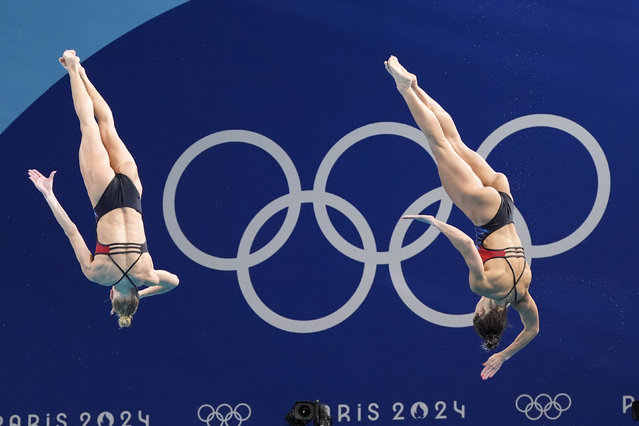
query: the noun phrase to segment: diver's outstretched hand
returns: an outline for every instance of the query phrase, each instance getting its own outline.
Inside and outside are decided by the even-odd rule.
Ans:
[[[486,380],[493,377],[501,367],[505,360],[504,356],[499,353],[495,353],[483,364],[484,368],[482,371],[481,376],[483,380]]]
[[[45,197],[53,195],[53,179],[56,171],[52,171],[48,177],[46,177],[37,170],[33,169],[28,169],[29,178],[33,183],[34,185]]]
[[[410,219],[431,224],[433,224],[437,219],[430,215],[405,215],[400,218],[402,219]]]

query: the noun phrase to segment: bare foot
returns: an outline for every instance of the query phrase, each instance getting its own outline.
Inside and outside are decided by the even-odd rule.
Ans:
[[[69,71],[76,70],[79,65],[80,58],[76,56],[75,50],[67,50],[63,52],[63,56],[59,58],[59,61],[62,66]]]
[[[388,60],[384,62],[386,68],[389,73],[394,79],[396,83],[398,91],[399,90],[401,94],[410,89],[412,85],[416,84],[416,76],[413,74],[408,72],[398,61],[396,57],[391,55]]]

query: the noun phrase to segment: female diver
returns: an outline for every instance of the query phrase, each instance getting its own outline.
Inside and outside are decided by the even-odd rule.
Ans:
[[[476,243],[462,231],[429,215],[405,215],[402,219],[412,219],[428,223],[444,234],[462,255],[469,269],[469,279],[470,289],[481,297],[476,306],[473,322],[475,330],[484,342],[483,347],[488,350],[496,347],[507,324],[507,306],[511,306],[519,313],[524,328],[512,343],[502,351],[494,354],[485,362],[481,377],[485,380],[494,376],[503,363],[528,344],[539,332],[539,316],[535,302],[529,291],[532,275],[512,219],[514,207],[508,180],[504,174],[495,172],[480,155],[468,148],[463,142],[450,115],[418,86],[416,76],[408,72],[398,61],[396,57],[392,56],[385,63],[387,71],[391,74],[413,117],[424,134],[435,157],[442,186],[453,202],[476,226]]]
[[[129,326],[141,298],[164,293],[174,289],[179,283],[178,276],[163,270],[156,270],[148,252],[141,211],[141,200],[142,188],[135,161],[116,132],[112,113],[108,105],[89,80],[74,50],[66,50],[58,61],[69,73],[74,108],[79,119],[82,137],[79,152],[80,169],[90,200],[95,212],[97,241],[95,255],[91,253],[76,226],[70,219],[53,193],[54,170],[47,178],[34,169],[28,171],[30,180],[43,195],[59,224],[69,239],[84,274],[90,281],[109,287],[113,313],[117,314],[120,328]]]

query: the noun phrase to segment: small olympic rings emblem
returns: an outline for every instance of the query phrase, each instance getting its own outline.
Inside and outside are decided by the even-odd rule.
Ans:
[[[410,244],[403,245],[410,221],[398,221],[388,242],[388,250],[380,250],[368,221],[355,206],[343,198],[326,190],[329,174],[341,156],[354,145],[378,135],[400,136],[417,144],[432,158],[426,137],[417,129],[404,124],[392,122],[377,122],[357,128],[340,139],[328,152],[318,168],[312,190],[303,190],[296,167],[286,152],[272,140],[260,134],[244,130],[227,130],[208,135],[187,148],[177,160],[168,175],[163,194],[163,212],[168,232],[179,249],[194,262],[211,269],[236,272],[240,289],[246,301],[256,314],[274,327],[295,333],[310,333],[325,330],[341,323],[356,311],[366,298],[375,278],[378,266],[388,265],[392,284],[403,303],[417,315],[429,322],[446,327],[471,327],[473,314],[451,314],[438,311],[426,305],[414,295],[404,277],[402,262],[422,252],[433,242],[439,233],[434,227],[428,227],[422,235]],[[248,224],[240,240],[236,258],[223,258],[209,254],[194,245],[184,234],[177,219],[175,201],[179,180],[190,163],[207,149],[226,143],[244,143],[260,148],[272,156],[281,168],[287,183],[289,193],[276,198],[261,209]],[[261,300],[254,288],[249,269],[267,260],[284,245],[294,231],[303,203],[311,203],[317,222],[325,237],[339,252],[363,265],[362,275],[356,290],[343,306],[323,317],[307,320],[298,320],[285,317],[274,311]],[[597,184],[595,200],[591,210],[582,224],[570,234],[552,243],[534,245],[524,217],[515,208],[514,219],[529,260],[557,255],[568,251],[582,242],[596,227],[605,212],[610,192],[610,172],[605,154],[594,137],[580,125],[563,117],[545,114],[534,114],[511,120],[491,133],[476,151],[485,158],[502,141],[512,134],[525,129],[537,127],[549,127],[568,133],[576,139],[586,148],[592,159],[597,173]],[[417,214],[436,202],[440,204],[435,217],[446,223],[452,209],[452,203],[441,186],[425,193],[404,209],[404,214]],[[351,221],[360,237],[362,247],[355,246],[344,238],[332,224],[326,207],[334,208]],[[282,210],[286,210],[285,220],[271,241],[259,249],[251,251],[257,234],[271,217]]]
[[[199,419],[208,426],[218,425],[221,426],[241,426],[243,422],[249,419],[251,415],[251,409],[249,405],[245,403],[240,403],[233,407],[229,404],[223,403],[216,408],[209,404],[204,404],[199,407],[197,414]]]
[[[567,411],[571,407],[572,401],[569,395],[565,393],[559,393],[554,398],[543,392],[534,399],[529,394],[521,394],[516,400],[515,405],[518,411],[525,414],[528,419],[532,421],[538,420],[544,416],[549,420],[555,420],[559,418],[563,412]]]

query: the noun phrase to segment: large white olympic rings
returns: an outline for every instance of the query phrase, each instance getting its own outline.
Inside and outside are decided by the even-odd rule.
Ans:
[[[284,172],[287,182],[290,195],[301,192],[301,185],[295,166],[284,150],[271,140],[257,133],[240,130],[229,130],[215,133],[201,139],[189,147],[178,159],[174,165],[167,179],[163,196],[163,211],[166,224],[170,234],[176,244],[187,256],[200,265],[219,270],[237,270],[242,261],[249,266],[257,265],[272,256],[287,240],[296,224],[300,210],[300,204],[293,205],[288,210],[283,225],[273,239],[258,251],[252,254],[246,259],[232,258],[222,258],[210,255],[200,250],[189,241],[180,229],[175,210],[175,196],[178,182],[186,167],[199,155],[206,150],[214,146],[230,142],[244,142],[258,147],[272,155]]]
[[[264,320],[275,327],[292,332],[307,333],[325,330],[342,322],[358,308],[366,297],[374,279],[377,266],[388,264],[393,285],[401,299],[412,311],[425,320],[445,327],[464,327],[472,325],[472,313],[457,315],[439,312],[427,306],[413,294],[403,276],[401,262],[418,254],[431,244],[439,233],[432,227],[428,227],[422,235],[410,244],[402,246],[410,221],[398,221],[390,240],[387,251],[379,251],[371,228],[362,214],[350,203],[337,195],[326,192],[326,184],[331,170],[341,155],[355,144],[377,135],[396,135],[413,141],[431,155],[426,138],[419,130],[404,124],[389,122],[380,122],[363,126],[347,134],[329,150],[319,167],[312,190],[302,190],[297,170],[284,150],[265,136],[245,130],[229,130],[215,133],[198,140],[179,157],[168,176],[163,195],[163,211],[168,231],[179,249],[188,257],[200,265],[217,270],[233,270],[237,272],[240,288],[249,306]],[[211,147],[228,142],[245,143],[261,148],[273,157],[283,170],[290,191],[267,205],[252,219],[241,237],[236,258],[221,258],[206,253],[193,245],[180,229],[175,210],[175,197],[180,177],[192,161],[200,154]],[[359,285],[348,301],[334,312],[324,317],[311,320],[295,320],[279,315],[263,303],[253,288],[249,268],[267,260],[285,244],[296,226],[302,203],[312,203],[316,219],[323,234],[336,249],[346,256],[365,265]],[[585,239],[597,225],[605,210],[610,192],[610,173],[605,155],[593,136],[575,122],[555,115],[538,114],[521,117],[505,124],[490,134],[477,150],[485,159],[498,143],[517,131],[533,127],[551,127],[569,133],[584,145],[593,159],[598,178],[597,194],[592,210],[582,225],[570,235],[554,243],[539,245],[532,244],[529,231],[522,215],[516,210],[514,220],[529,259],[556,255],[569,250]],[[405,209],[405,214],[416,214],[435,202],[440,202],[436,217],[446,222],[453,204],[440,186],[421,196]],[[326,209],[327,205],[336,209],[353,223],[362,241],[362,248],[355,246],[342,237],[332,224]],[[253,240],[261,228],[275,213],[287,208],[283,224],[272,240],[255,252],[251,252]]]
[[[545,127],[554,128],[568,133],[584,145],[593,160],[597,174],[597,191],[594,204],[589,214],[583,223],[571,234],[560,240],[553,243],[537,245],[531,245],[530,249],[526,249],[526,255],[535,258],[549,257],[568,251],[583,241],[595,228],[604,214],[609,199],[611,180],[609,166],[605,155],[601,147],[593,136],[584,128],[578,124],[561,116],[542,114],[536,114],[517,118],[499,127],[486,138],[477,151],[482,157],[486,158],[495,146],[512,134],[521,130],[536,127]]]

